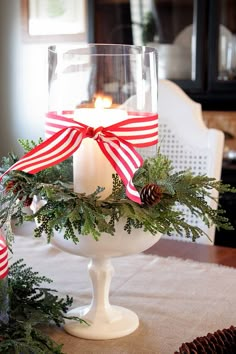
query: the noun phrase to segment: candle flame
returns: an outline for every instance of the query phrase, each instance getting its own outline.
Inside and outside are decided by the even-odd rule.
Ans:
[[[95,100],[94,106],[96,107],[94,108],[101,108],[99,109],[110,108],[112,105],[112,98],[109,96],[97,96]]]

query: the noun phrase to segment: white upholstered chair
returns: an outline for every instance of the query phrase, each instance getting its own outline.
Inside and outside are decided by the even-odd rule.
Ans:
[[[194,174],[205,174],[220,180],[223,155],[223,151],[224,137],[223,132],[215,129],[208,129],[204,123],[202,115],[202,109],[200,104],[194,101],[178,86],[174,83],[168,80],[159,80],[158,97],[159,131],[159,142],[160,152],[164,154],[170,158],[176,171],[191,169]],[[197,240],[198,243],[214,244],[215,226],[208,229],[200,219],[190,214],[187,208],[183,208],[189,223],[199,226],[207,233],[212,242],[206,237],[202,237]],[[179,236],[173,235],[173,239],[192,240]],[[216,207],[214,201],[210,201],[212,207]],[[217,196],[216,191],[214,195]]]

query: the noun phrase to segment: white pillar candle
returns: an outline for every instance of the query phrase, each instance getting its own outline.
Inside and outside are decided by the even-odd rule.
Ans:
[[[112,174],[116,172],[110,163],[100,149],[96,141],[91,138],[85,138],[82,142],[78,150],[73,154],[73,167],[74,191],[78,193],[83,193],[90,194],[94,192],[98,186],[106,188],[101,195],[105,199],[112,191]],[[119,109],[85,108],[75,110],[75,120],[91,127],[96,128],[100,126],[105,127],[127,119],[127,115],[126,111]]]

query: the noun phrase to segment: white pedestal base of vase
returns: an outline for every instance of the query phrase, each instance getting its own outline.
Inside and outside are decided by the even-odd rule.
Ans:
[[[93,287],[93,297],[90,305],[76,308],[68,312],[67,316],[76,316],[85,320],[88,324],[70,320],[65,324],[64,328],[69,334],[83,338],[99,340],[118,338],[129,334],[136,330],[139,324],[138,316],[132,311],[123,307],[110,305],[109,300],[109,292],[111,279],[114,272],[114,269],[111,263],[110,259],[101,258],[97,259],[92,259],[89,264],[89,273]]]
[[[72,254],[89,258],[88,270],[92,285],[92,299],[91,304],[71,310],[66,314],[69,316],[76,316],[85,320],[88,324],[72,320],[68,320],[64,327],[65,331],[74,336],[87,339],[102,340],[122,337],[130,334],[138,328],[139,324],[138,316],[132,311],[123,307],[111,305],[109,301],[109,293],[111,280],[114,273],[114,269],[110,261],[114,257],[126,256],[139,253],[149,248],[157,242],[161,238],[161,234],[152,235],[151,233],[145,232],[141,229],[134,229],[132,233],[128,234],[124,229],[124,223],[121,221],[116,224],[116,230],[115,235],[102,234],[97,242],[91,235],[79,235],[79,242],[76,244],[71,240],[64,239],[63,232],[54,232],[54,236],[51,241],[51,244],[59,249]],[[41,205],[36,202],[31,207],[34,213]]]
[[[100,258],[98,259],[92,259],[89,264],[89,273],[93,287],[93,297],[90,305],[77,308],[68,312],[68,316],[76,316],[84,320],[89,324],[82,323],[78,323],[78,321],[68,321],[64,327],[65,331],[75,336],[90,339],[109,339],[123,337],[135,331],[139,324],[138,316],[133,312],[123,307],[110,305],[109,300],[109,292],[111,280],[114,270],[110,260],[105,258]]]
[[[52,240],[52,244],[58,248],[67,252],[91,258],[88,266],[89,274],[92,284],[92,301],[90,305],[74,309],[68,312],[67,316],[76,316],[88,322],[88,325],[77,321],[69,320],[64,327],[65,331],[74,336],[87,339],[102,340],[122,337],[130,334],[138,328],[139,324],[139,317],[132,311],[123,307],[111,305],[109,301],[109,293],[111,280],[114,273],[114,269],[111,263],[111,258],[113,257],[129,255],[138,253],[150,247],[160,239],[161,234],[153,235],[146,233],[141,230],[136,230],[130,234],[123,230],[123,225],[122,223],[116,227],[116,233],[114,236],[103,234],[97,242],[92,236],[80,236],[80,242],[76,244],[69,240],[65,240],[62,234],[56,233]]]
[[[116,306],[111,306],[110,311],[115,313],[114,318],[108,321],[103,318],[98,317],[95,321],[90,322],[86,315],[83,314],[88,311],[89,307],[85,306],[71,311],[67,314],[70,315],[77,316],[86,320],[91,324],[89,325],[83,324],[79,324],[73,321],[69,321],[64,327],[65,331],[71,335],[86,339],[100,340],[113,339],[125,336],[130,334],[138,328],[139,324],[139,320],[137,315],[132,311],[128,309],[122,307]]]

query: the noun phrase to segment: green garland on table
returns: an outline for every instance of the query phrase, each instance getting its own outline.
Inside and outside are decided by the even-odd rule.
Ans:
[[[5,227],[9,244],[13,237],[11,226],[12,219],[17,224],[37,218],[39,225],[34,230],[34,236],[39,237],[45,233],[49,242],[55,231],[63,231],[65,239],[71,239],[75,242],[79,241],[78,234],[85,235],[91,235],[98,240],[102,232],[114,235],[117,220],[124,219],[124,229],[129,233],[135,228],[141,228],[154,234],[158,232],[169,235],[174,232],[185,235],[194,241],[201,236],[206,234],[199,227],[191,225],[186,221],[184,213],[174,208],[177,203],[187,206],[192,214],[199,216],[207,226],[214,224],[219,228],[232,229],[230,222],[224,215],[224,211],[220,207],[216,210],[211,208],[206,200],[211,197],[212,189],[216,189],[219,193],[236,192],[236,189],[232,187],[205,175],[194,175],[190,170],[175,172],[171,162],[167,157],[158,152],[156,157],[146,159],[143,165],[136,173],[133,180],[136,187],[141,193],[146,188],[146,198],[149,198],[153,186],[158,187],[156,198],[157,202],[152,205],[144,202],[140,205],[126,198],[124,186],[117,175],[113,174],[113,189],[111,195],[102,201],[100,197],[103,188],[99,186],[95,192],[89,195],[73,192],[73,174],[72,157],[61,163],[32,175],[19,171],[12,171],[4,177],[3,185],[6,193],[1,193],[1,204],[5,206],[0,212],[0,227]],[[27,215],[24,208],[31,203],[33,195],[45,201],[45,205],[40,208],[34,215]],[[2,160],[2,173],[18,160],[17,156],[11,153]],[[33,141],[19,140],[26,153],[38,144]]]
[[[59,345],[50,338],[42,329],[53,324],[60,327],[69,317],[66,316],[66,312],[73,303],[73,299],[67,295],[65,299],[57,296],[56,290],[44,287],[41,285],[53,282],[52,280],[40,275],[24,264],[22,258],[11,265],[8,277],[8,292],[10,307],[8,314],[9,321],[0,321],[0,353],[7,354],[15,354],[19,353],[26,354],[45,354],[49,353],[62,354],[62,349],[63,345]],[[73,320],[84,321],[74,316]],[[1,290],[1,280],[0,282],[0,292]]]

